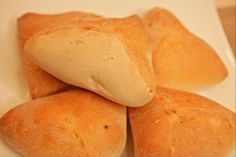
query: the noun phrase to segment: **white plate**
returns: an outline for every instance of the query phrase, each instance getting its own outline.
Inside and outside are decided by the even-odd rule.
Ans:
[[[199,94],[204,95],[224,105],[235,112],[235,61],[219,20],[214,4],[211,0],[183,0],[179,1],[165,0],[118,0],[120,1],[102,0],[97,1],[89,0],[50,0],[44,1],[22,0],[1,0],[0,3],[0,60],[0,116],[4,114],[7,110],[30,99],[27,84],[20,59],[17,41],[17,36],[16,19],[24,13],[28,12],[57,13],[74,10],[92,12],[106,16],[117,17],[127,16],[136,13],[141,13],[146,10],[155,6],[160,6],[168,9],[174,13],[190,31],[197,35],[209,43],[217,52],[227,67],[229,75],[225,81],[215,87],[202,91],[198,91]],[[19,155],[6,146],[3,141],[0,141],[0,157],[18,157]],[[123,157],[132,157],[132,146],[130,143],[124,152]]]

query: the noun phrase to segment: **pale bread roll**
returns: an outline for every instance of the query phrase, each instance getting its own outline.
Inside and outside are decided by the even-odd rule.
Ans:
[[[55,95],[37,99],[14,108],[4,115],[0,120],[0,136],[13,148],[25,157],[119,157],[123,151],[126,141],[126,108],[97,95],[87,91],[78,89],[68,91]]]
[[[97,19],[81,20],[79,19],[56,27],[52,27],[36,34],[27,41],[24,47],[26,54],[32,61],[43,69],[66,83],[85,88],[123,105],[135,107],[144,105],[152,99],[155,94],[156,85],[155,82],[155,78],[152,67],[149,37],[145,31],[141,19],[137,16],[132,16],[122,19]]]
[[[90,13],[78,12],[68,12],[66,13],[51,15],[33,13],[29,13],[25,14],[19,18],[18,19],[18,27],[19,37],[20,47],[23,48],[23,46],[28,39],[35,34],[40,31],[50,26],[51,25],[57,25],[73,19],[76,18],[84,19],[85,18],[97,18],[101,17]],[[28,82],[30,92],[31,96],[33,99],[45,96],[59,92],[68,89],[69,85],[57,79],[46,72],[33,63],[28,59],[25,56],[23,50],[21,50],[22,59]]]
[[[154,71],[156,75],[157,83],[160,86],[178,89],[187,90],[192,90],[204,88],[212,86],[224,80],[227,76],[227,70],[223,63],[212,48],[206,43],[187,30],[173,14],[168,11],[164,9],[158,8],[154,8],[147,12],[144,17],[143,20],[146,26],[150,36],[152,40],[153,52],[153,61]]]
[[[224,157],[228,156],[235,146],[235,113],[234,113],[222,106],[208,99],[198,95],[180,91],[162,88],[157,88],[157,94],[151,102],[144,106],[139,108],[129,108],[129,117],[134,141],[135,157]]]

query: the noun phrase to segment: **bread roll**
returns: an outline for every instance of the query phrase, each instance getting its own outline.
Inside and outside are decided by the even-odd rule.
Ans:
[[[156,75],[157,83],[160,86],[178,89],[187,90],[192,90],[204,88],[212,86],[220,82],[226,78],[227,74],[227,70],[223,63],[212,48],[206,43],[187,30],[173,14],[168,11],[164,9],[158,8],[154,8],[146,13],[143,19],[152,40],[153,52],[153,61],[154,71]]]
[[[55,95],[37,99],[14,108],[4,115],[0,120],[0,136],[13,148],[25,157],[119,157],[121,154],[125,145],[126,137],[126,108],[103,98],[90,92],[78,89],[68,91]]]
[[[29,13],[25,14],[18,19],[18,24],[19,40],[21,48],[23,48],[23,46],[28,39],[35,34],[40,31],[50,26],[51,25],[57,25],[59,24],[75,18],[81,18],[79,19],[90,18],[98,18],[99,16],[93,14],[80,12],[67,12],[69,13],[65,13],[54,15],[46,15],[33,13]],[[43,70],[36,65],[31,62],[30,60],[25,57],[23,50],[22,51],[22,58],[27,78],[31,96],[33,99],[45,96],[62,91],[68,88],[69,85],[65,84],[64,82],[60,81]]]
[[[141,19],[137,16],[133,16],[122,19],[103,19],[75,20],[71,22],[47,29],[36,34],[28,40],[24,46],[24,50],[28,58],[47,72],[69,84],[85,88],[123,105],[135,107],[144,105],[152,99],[155,93],[155,79],[152,67],[149,37],[145,31]]]
[[[135,157],[226,157],[235,146],[235,113],[234,113],[213,101],[198,95],[164,88],[157,88],[157,94],[151,102],[144,106],[139,108],[129,108],[129,117],[134,141]]]

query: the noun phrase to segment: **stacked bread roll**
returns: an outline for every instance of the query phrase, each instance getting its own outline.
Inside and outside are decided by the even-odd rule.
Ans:
[[[189,90],[210,87],[224,80],[227,75],[227,70],[223,63],[211,47],[188,31],[169,11],[159,8],[154,8],[146,13],[143,19],[136,15],[123,18],[106,18],[95,14],[80,12],[72,12],[55,15],[46,15],[30,13],[24,15],[18,19],[18,24],[22,58],[29,84],[30,92],[33,100],[12,109],[0,119],[0,137],[19,153],[26,157],[117,157],[121,155],[126,143],[126,118],[130,121],[134,143],[135,157],[181,157],[192,156],[211,157],[216,156],[225,157],[235,148],[235,113],[208,99],[198,95],[178,90]],[[128,116],[126,117],[126,107],[128,107]]]
[[[152,40],[153,58],[153,64],[156,76],[157,81],[159,86],[178,89],[184,90],[188,90],[199,89],[209,87],[215,85],[223,80],[227,77],[227,70],[223,63],[212,48],[206,43],[188,31],[180,22],[176,17],[167,10],[158,8],[154,8],[149,11],[145,14],[143,19]]]

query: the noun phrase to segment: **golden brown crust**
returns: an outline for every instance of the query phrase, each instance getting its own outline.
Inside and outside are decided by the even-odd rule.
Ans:
[[[22,56],[22,61],[24,65],[25,72],[27,77],[30,94],[32,99],[36,99],[42,97],[60,92],[66,90],[70,88],[70,86],[59,80],[54,77],[46,72],[30,61],[30,60],[26,58],[28,57]]]
[[[198,95],[169,89],[161,88],[158,87],[156,97],[151,102],[144,106],[139,108],[129,108],[129,116],[134,140],[135,152],[135,157],[184,157],[188,156],[215,157],[226,157],[235,146],[235,113],[234,113],[220,105],[208,99]]]
[[[153,62],[154,70],[156,75],[157,83],[160,86],[179,89],[188,90],[196,89],[200,88],[204,88],[215,85],[223,80],[227,77],[227,70],[223,63],[212,48],[206,43],[188,31],[178,20],[173,14],[168,11],[164,9],[158,8],[154,8],[146,13],[143,19],[152,40],[153,50]]]
[[[75,89],[51,96],[38,99],[16,107],[4,115],[0,120],[0,135],[8,144],[19,152],[24,156],[29,157],[76,157],[80,156],[87,157],[115,157],[120,156],[125,145],[126,137],[126,108],[105,99],[90,92],[79,89]]]
[[[18,24],[19,40],[21,48],[22,48],[24,44],[30,37],[51,25],[57,25],[67,21],[69,21],[75,18],[95,18],[99,17],[99,16],[92,14],[80,12],[67,12],[69,13],[65,13],[54,15],[49,15],[43,14],[29,13],[25,14],[18,19]],[[65,83],[57,79],[46,72],[33,63],[24,55],[23,50],[21,50],[22,52],[22,58],[27,77],[31,96],[33,99],[45,96],[62,91],[70,87]]]
[[[102,17],[91,13],[79,12],[66,12],[68,13],[54,14],[50,15],[48,14],[28,13],[25,14],[18,18],[18,25],[20,44],[22,45],[32,36],[42,30],[53,25],[58,25],[74,19],[83,19],[96,18],[100,18]]]

